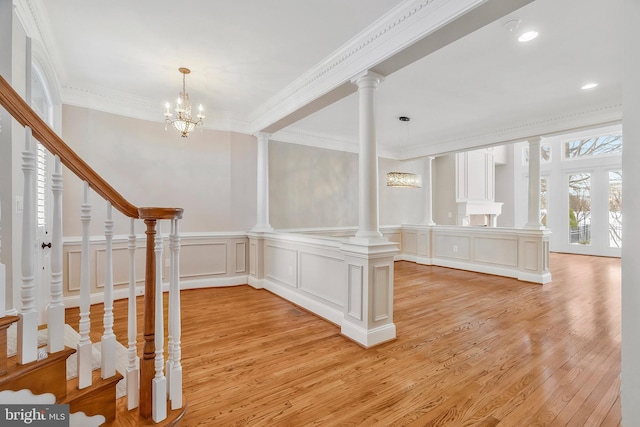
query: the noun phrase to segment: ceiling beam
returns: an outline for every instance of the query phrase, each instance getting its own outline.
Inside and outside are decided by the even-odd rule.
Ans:
[[[319,110],[355,92],[357,87],[350,82],[352,78],[363,71],[370,70],[386,76],[418,60],[500,18],[530,3],[535,0],[407,0],[399,5],[324,60],[312,68],[253,112],[250,118],[252,133],[263,132],[274,133]]]

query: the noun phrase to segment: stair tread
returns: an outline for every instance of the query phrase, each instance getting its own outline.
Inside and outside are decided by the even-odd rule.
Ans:
[[[5,327],[7,327],[12,324],[19,321],[19,316],[5,316],[0,318],[0,328]]]
[[[74,353],[77,351],[69,347],[65,347],[65,349],[55,353],[50,353],[46,359],[32,362],[25,364],[19,364],[15,356],[13,356],[7,359],[7,372],[5,376],[0,377],[0,387],[5,384],[7,384],[15,379],[33,371],[44,368],[57,362],[61,359],[65,360]]]

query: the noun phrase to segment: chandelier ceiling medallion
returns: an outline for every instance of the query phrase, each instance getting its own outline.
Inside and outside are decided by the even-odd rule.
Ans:
[[[205,118],[202,105],[199,106],[199,111],[195,118],[192,118],[192,108],[188,93],[186,91],[186,75],[192,72],[187,68],[182,67],[178,69],[183,75],[183,86],[176,103],[175,112],[175,118],[170,111],[170,104],[166,102],[165,123],[165,131],[168,125],[172,125],[181,135],[181,137],[185,138],[198,126],[203,124],[203,119]]]

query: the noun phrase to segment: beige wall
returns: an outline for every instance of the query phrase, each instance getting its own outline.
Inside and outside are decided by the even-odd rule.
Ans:
[[[254,137],[235,133],[209,130],[197,131],[185,140],[171,129],[165,132],[163,124],[120,116],[79,107],[64,106],[62,130],[64,140],[93,168],[130,202],[137,206],[183,207],[185,211],[180,227],[182,232],[221,231],[242,231],[252,228],[256,221],[256,143]],[[69,172],[65,170],[64,213],[64,236],[77,236],[81,234],[80,207],[82,200],[82,184]],[[92,193],[93,216],[91,235],[103,235],[105,208],[100,197]],[[128,222],[118,213],[116,217],[115,234],[127,234]],[[137,231],[142,232],[142,225],[138,225]]]
[[[274,141],[269,141],[270,224],[277,229],[325,227],[358,227],[358,154]],[[393,170],[424,174],[424,160],[401,161],[379,158],[379,225],[396,225],[409,222],[414,223],[424,218],[424,189],[386,188],[386,173]]]

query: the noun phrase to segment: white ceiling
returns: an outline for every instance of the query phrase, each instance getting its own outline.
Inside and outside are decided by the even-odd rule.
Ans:
[[[26,0],[36,12],[38,32],[53,63],[65,103],[92,106],[92,99],[130,98],[142,110],[157,112],[157,120],[161,122],[164,102],[174,100],[182,85],[178,67],[191,68],[186,87],[193,102],[205,105],[208,127],[223,128],[222,123],[248,123],[252,114],[286,86],[401,2],[394,0],[249,0],[238,1],[198,0],[183,2],[156,0],[89,2],[82,0]],[[378,91],[378,142],[384,155],[397,158],[408,158],[504,141],[545,131],[549,132],[618,119],[621,113],[622,0],[538,0],[386,77]],[[337,141],[342,149],[357,150],[357,94],[352,94],[274,134],[274,139],[328,146]],[[517,35],[528,27],[537,30],[541,36],[526,45],[516,41]],[[502,24],[511,19],[521,19],[518,29],[510,33]],[[597,81],[600,86],[587,92],[579,89],[586,81]],[[401,114],[412,118],[408,124],[396,120]]]

